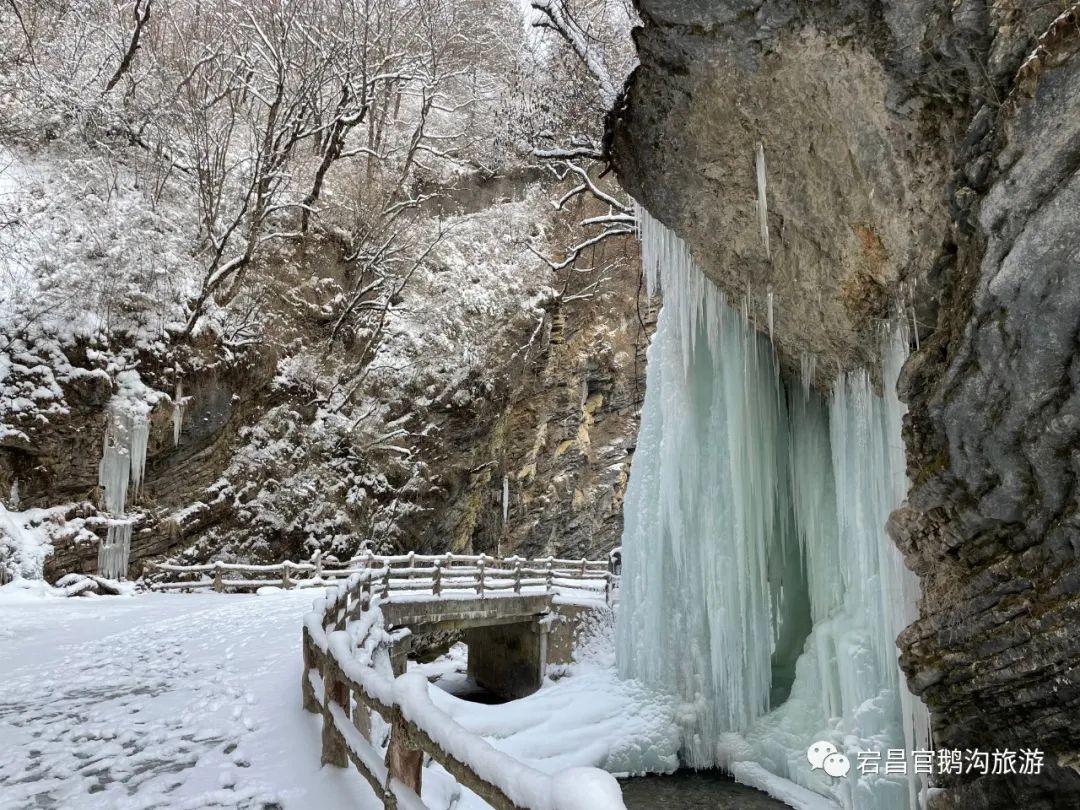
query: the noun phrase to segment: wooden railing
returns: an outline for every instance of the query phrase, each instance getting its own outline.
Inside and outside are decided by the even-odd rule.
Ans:
[[[363,569],[328,591],[305,618],[303,632],[303,704],[306,710],[322,715],[322,762],[340,767],[355,766],[388,808],[424,809],[420,796],[423,755],[428,754],[456,779],[498,810],[625,810],[615,778],[597,768],[575,769],[551,777],[492,747],[486,740],[465,730],[430,701],[426,677],[396,670],[390,678],[390,647],[409,630],[387,631],[379,604],[394,595],[395,577],[425,578],[432,588],[457,589],[457,579],[479,582],[479,593],[498,590],[503,599],[535,586],[525,584],[536,579],[544,588],[555,588],[565,569],[555,569],[555,561],[515,561],[513,568],[495,570],[477,560],[475,574],[464,573],[468,565],[448,573],[441,564],[415,565],[422,561],[412,556],[406,566],[395,571],[390,564]],[[370,739],[370,712],[377,712],[391,727],[386,759]],[[598,580],[587,562],[574,572],[585,589]]]
[[[171,580],[152,583],[153,590],[251,590],[270,585],[286,588],[327,586],[354,575],[379,570],[378,581],[373,586],[384,599],[396,593],[428,593],[437,597],[446,592],[471,592],[482,598],[489,594],[567,591],[601,593],[610,605],[617,579],[611,562],[549,558],[529,560],[518,557],[499,559],[485,555],[421,555],[413,553],[389,556],[366,553],[344,562],[325,558],[318,553],[308,562],[284,562],[268,565],[216,562],[193,565],[158,563],[153,567],[169,575]]]

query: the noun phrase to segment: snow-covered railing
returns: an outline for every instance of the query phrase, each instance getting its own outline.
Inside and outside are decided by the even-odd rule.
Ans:
[[[426,678],[418,674],[394,674],[389,655],[390,645],[410,632],[406,629],[387,632],[380,605],[387,591],[378,591],[391,573],[389,564],[360,571],[319,599],[304,620],[302,692],[305,709],[322,715],[322,763],[342,767],[355,766],[388,808],[425,809],[420,797],[423,756],[429,755],[461,783],[498,810],[625,810],[618,784],[613,776],[597,768],[574,768],[553,776],[539,771],[498,750],[481,737],[466,730],[431,702]],[[390,726],[390,742],[385,757],[371,739],[371,711],[380,715]]]
[[[436,597],[448,592],[471,592],[481,596],[503,592],[526,593],[564,591],[583,591],[602,594],[610,604],[617,578],[611,560],[571,560],[551,557],[531,560],[515,557],[500,559],[484,555],[422,555],[413,553],[387,556],[365,553],[346,562],[325,559],[317,553],[309,562],[284,562],[267,565],[215,562],[194,565],[156,564],[155,568],[171,576],[168,581],[156,582],[151,587],[155,590],[251,590],[270,585],[286,588],[327,586],[357,574],[380,570],[378,589],[384,599],[397,592],[428,593]],[[200,578],[173,579],[180,576]],[[249,575],[236,577],[227,574]]]

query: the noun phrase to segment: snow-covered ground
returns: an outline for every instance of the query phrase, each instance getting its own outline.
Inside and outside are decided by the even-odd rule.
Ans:
[[[78,599],[43,598],[0,601],[0,776],[1,808],[268,808],[272,807],[375,808],[381,806],[355,772],[319,767],[319,721],[300,706],[300,617],[311,605],[311,593],[284,592],[268,596],[179,595]]]
[[[305,808],[365,810],[382,806],[355,770],[319,767],[320,719],[301,710],[301,617],[311,607],[312,592],[279,592],[260,595],[151,595],[73,599],[51,598],[5,586],[0,597],[0,808],[130,809],[137,808]],[[599,642],[599,653],[571,667],[569,676],[548,684],[536,695],[503,707],[466,703],[433,686],[432,697],[463,726],[487,736],[498,747],[549,773],[576,765],[600,765],[616,771],[637,769],[639,763],[674,763],[678,742],[670,709],[615,676],[608,643]],[[469,810],[486,806],[434,766],[425,771],[424,800],[430,807]]]

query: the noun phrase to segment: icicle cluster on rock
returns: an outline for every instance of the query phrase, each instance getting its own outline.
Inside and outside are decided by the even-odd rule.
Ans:
[[[134,403],[120,395],[110,403],[108,423],[102,457],[99,463],[99,485],[102,489],[105,510],[109,515],[109,524],[106,538],[100,544],[98,556],[98,574],[109,579],[120,579],[126,575],[129,561],[133,522],[125,515],[130,490],[132,499],[137,499],[144,475],[149,437],[148,406],[144,403]]]
[[[643,264],[650,292],[662,285],[664,301],[649,356],[642,425],[626,497],[618,644],[619,670],[682,701],[683,761],[690,766],[766,770],[859,810],[897,810],[917,804],[922,785],[892,776],[862,776],[856,771],[836,784],[806,761],[807,746],[820,739],[831,740],[855,762],[856,751],[928,746],[926,709],[907,691],[898,667],[894,637],[913,617],[919,586],[885,531],[885,521],[907,490],[895,380],[908,348],[902,327],[887,332],[884,349],[885,398],[875,395],[866,372],[843,375],[828,401],[811,389],[814,361],[803,361],[803,381],[788,385],[779,377],[770,343],[725,303],[722,293],[697,269],[680,239],[645,212],[639,211]]]

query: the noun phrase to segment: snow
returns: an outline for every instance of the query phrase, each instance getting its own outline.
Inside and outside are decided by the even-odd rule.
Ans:
[[[838,810],[838,805],[833,801],[782,778],[778,777],[756,763],[750,762],[739,762],[734,765],[732,775],[737,782],[759,790],[797,810]]]
[[[559,680],[547,681],[539,692],[508,704],[490,706],[461,700],[435,687],[429,692],[432,703],[464,729],[485,738],[493,747],[546,774],[556,774],[571,768],[591,766],[616,774],[669,773],[677,769],[680,732],[675,722],[673,702],[631,680],[620,680],[613,665],[576,672]]]
[[[5,577],[0,577],[0,583],[7,577],[15,578],[22,577],[33,579],[40,578],[45,559],[52,550],[48,532],[48,522],[54,513],[50,510],[33,509],[20,512],[8,510],[0,501],[0,568],[5,572]]]
[[[99,547],[99,564],[106,577],[119,577],[126,572],[132,526],[124,517],[130,488],[136,501],[145,468],[151,408],[164,395],[149,388],[139,376],[134,358],[141,352],[161,352],[166,326],[180,317],[197,267],[191,252],[197,227],[187,199],[165,180],[154,195],[138,152],[86,150],[86,145],[59,138],[35,150],[9,145],[0,148],[0,318],[5,327],[0,339],[0,439],[37,453],[38,437],[53,430],[51,421],[71,411],[64,392],[66,384],[82,378],[105,377],[113,384],[108,431],[98,472],[109,519],[106,538]],[[40,564],[33,564],[28,576],[41,576]],[[69,535],[86,527],[71,525]]]
[[[613,631],[610,621],[600,618],[585,627],[580,636],[573,663],[561,669],[559,679],[548,679],[537,693],[503,705],[490,705],[462,700],[449,692],[463,685],[465,660],[460,646],[438,661],[410,667],[412,698],[423,703],[425,715],[442,715],[438,722],[453,721],[447,733],[459,739],[466,732],[487,743],[494,751],[484,751],[481,758],[493,758],[503,753],[530,770],[555,777],[545,785],[554,807],[617,807],[613,780],[604,779],[593,767],[614,774],[672,773],[678,766],[678,751],[681,741],[673,701],[632,680],[620,679],[616,670]],[[488,806],[472,793],[445,782],[451,778],[435,764],[425,774],[424,799],[433,806],[440,785],[448,796],[461,794],[455,810],[481,810]],[[429,706],[418,693],[420,675],[436,680],[427,690]],[[583,805],[564,804],[573,798],[567,792],[574,783],[583,786],[576,801],[589,797]],[[535,784],[537,776],[526,771],[528,781]],[[545,802],[545,792],[530,798]]]
[[[0,607],[23,603],[36,603],[45,598],[55,597],[62,598],[66,596],[61,589],[53,587],[42,579],[19,578],[0,587]],[[9,638],[14,636],[14,632],[9,629],[0,629],[0,638]]]
[[[184,296],[191,292],[196,265],[191,250],[197,230],[194,209],[174,183],[164,183],[161,198],[153,198],[146,182],[147,167],[139,164],[139,155],[121,150],[100,153],[60,140],[35,153],[10,145],[0,148],[0,210],[9,226],[0,230],[0,320],[12,326],[12,333],[28,332],[32,338],[51,337],[68,346],[76,339],[126,329],[144,340],[154,340],[179,310]]]
[[[0,659],[0,780],[5,810],[40,808],[131,810],[146,808],[252,808],[265,807],[373,810],[382,806],[354,769],[320,768],[320,721],[300,706],[300,617],[310,606],[310,593],[283,592],[264,596],[217,595],[144,595],[133,598],[45,599],[43,582],[12,597],[10,586],[0,589],[0,637],[5,653]]]
[[[903,410],[895,394],[896,379],[908,348],[903,326],[890,326],[881,334],[885,398],[877,395],[865,370],[843,375],[827,400],[809,388],[815,363],[804,360],[802,382],[782,380],[770,345],[700,272],[680,239],[641,210],[643,259],[650,289],[663,286],[664,304],[650,351],[642,425],[626,497],[619,630],[619,672],[679,698],[684,760],[694,767],[721,766],[775,795],[811,791],[854,810],[898,810],[919,805],[920,780],[852,773],[840,782],[810,768],[805,751],[816,740],[828,740],[853,759],[858,751],[928,747],[929,729],[925,708],[906,690],[898,664],[895,636],[913,617],[919,589],[885,530],[885,521],[907,492],[900,432]]]
[[[550,798],[550,782],[544,774],[495,748],[479,736],[469,733],[444,712],[437,709],[430,699],[428,680],[417,674],[406,674],[397,679],[394,690],[404,716],[418,725],[444,750],[456,759],[467,764],[482,779],[497,786],[517,805],[544,810],[556,810]]]
[[[463,701],[447,690],[462,686],[463,657],[460,644],[441,661],[411,665],[411,670],[394,679],[387,646],[408,629],[388,633],[384,628],[379,596],[346,630],[325,632],[321,619],[339,609],[342,596],[361,581],[359,573],[315,603],[303,622],[312,644],[335,659],[347,680],[361,684],[368,696],[387,707],[395,706],[447,753],[518,804],[540,810],[622,810],[621,793],[611,773],[669,772],[677,768],[680,737],[671,702],[630,681],[619,680],[614,664],[612,613],[601,608],[581,626],[572,665],[559,667],[560,681],[547,680],[538,693],[496,708]],[[481,808],[487,806],[452,781],[439,764],[431,762],[423,793],[430,805],[440,807],[446,802],[457,808]],[[346,741],[363,760],[372,756],[367,740]],[[573,770],[579,782],[578,792],[568,792],[565,771]],[[386,746],[385,733],[376,731],[371,739]],[[449,682],[431,685],[432,678]]]
[[[60,599],[45,583],[23,580],[0,589],[0,747],[0,781],[5,787],[3,807],[122,810],[280,807],[367,810],[382,806],[355,768],[319,767],[321,718],[303,711],[300,698],[302,617],[311,608],[311,593],[265,589],[261,595],[140,595],[129,598]],[[460,648],[446,660],[416,667],[390,686],[415,711],[439,715],[453,745],[483,746],[483,758],[499,766],[500,779],[521,777],[516,788],[557,808],[621,807],[617,784],[594,766],[617,772],[675,769],[679,742],[673,704],[632,682],[621,681],[615,672],[610,627],[598,625],[565,675],[529,697],[500,707],[466,702],[427,682],[427,676],[452,675],[464,666]],[[423,803],[433,810],[482,810],[488,806],[458,784],[438,765],[429,763],[424,772]],[[356,734],[346,741],[364,757],[381,757],[382,749]],[[383,738],[386,725],[375,722],[374,739]]]

